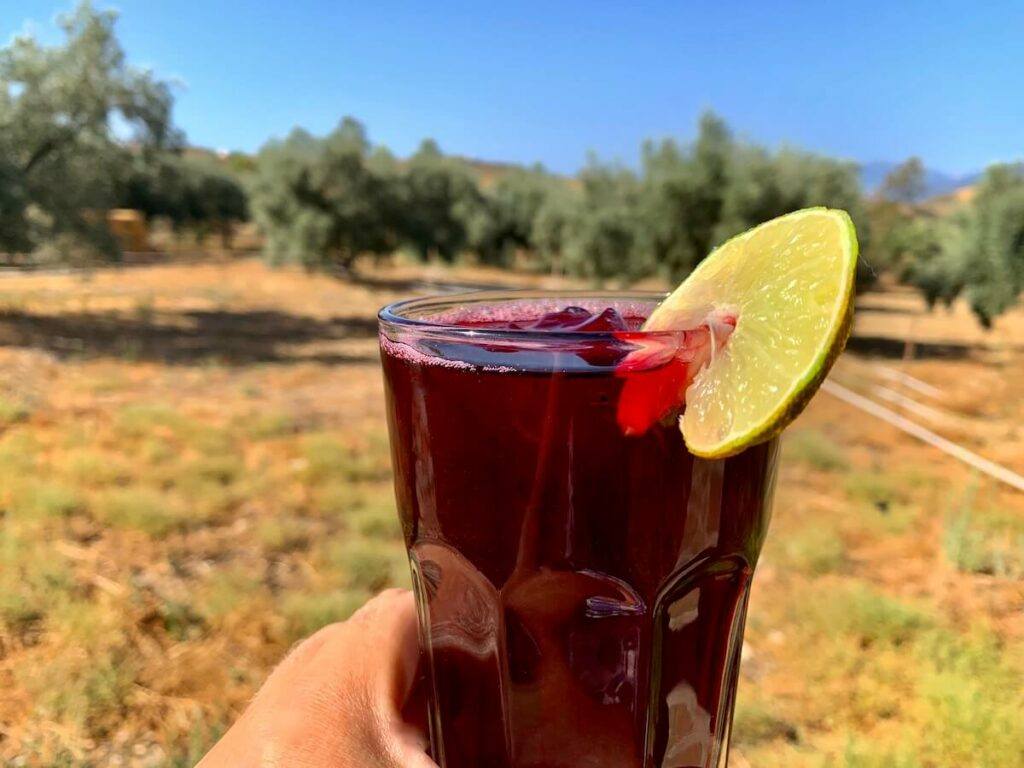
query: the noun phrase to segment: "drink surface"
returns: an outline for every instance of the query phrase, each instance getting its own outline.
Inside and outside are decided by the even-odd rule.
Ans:
[[[717,766],[728,736],[745,611],[753,570],[766,531],[777,444],[759,444],[730,459],[707,461],[687,453],[673,414],[643,403],[679,390],[707,342],[707,330],[666,336],[637,356],[645,307],[561,307],[551,312],[524,304],[493,311],[477,309],[445,320],[480,334],[382,333],[382,351],[398,504],[412,565],[429,672],[432,752],[442,768],[679,768]]]

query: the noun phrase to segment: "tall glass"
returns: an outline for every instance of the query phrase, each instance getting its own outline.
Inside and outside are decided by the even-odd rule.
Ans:
[[[442,768],[700,768],[725,766],[745,614],[752,576],[768,524],[777,453],[774,440],[724,460],[703,460],[688,454],[674,418],[664,419],[640,435],[626,435],[617,420],[618,400],[627,381],[657,385],[665,355],[650,355],[651,366],[623,370],[621,360],[632,349],[678,344],[678,333],[566,332],[496,328],[493,320],[536,317],[571,304],[598,312],[611,305],[638,324],[663,297],[654,294],[512,293],[472,294],[399,302],[380,312],[380,336],[397,501],[413,574],[427,674],[432,755]]]

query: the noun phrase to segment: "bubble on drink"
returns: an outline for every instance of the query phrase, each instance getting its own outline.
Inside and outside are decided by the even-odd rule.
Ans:
[[[482,332],[479,345],[470,346],[460,343],[425,341],[425,353],[486,368],[499,363],[501,367],[520,370],[547,370],[553,367],[567,372],[611,368],[627,382],[618,404],[618,422],[626,435],[644,434],[655,422],[678,415],[685,404],[685,393],[697,373],[725,344],[736,323],[735,317],[718,312],[693,328],[654,333],[640,331],[647,316],[634,307],[609,306],[593,308],[571,305],[543,312],[536,306],[522,304],[517,307],[489,308],[474,314],[460,313],[443,318],[444,322],[460,328]],[[562,358],[553,361],[547,351],[533,352],[529,342],[514,336],[502,338],[504,332],[580,334],[575,340],[562,344]],[[543,348],[543,341],[534,341],[532,345]]]

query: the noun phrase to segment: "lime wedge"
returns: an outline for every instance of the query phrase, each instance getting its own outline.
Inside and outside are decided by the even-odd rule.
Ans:
[[[854,279],[858,245],[852,221],[845,211],[813,207],[773,219],[735,237],[713,251],[649,317],[643,330],[668,330],[693,327],[716,317],[735,321],[735,328],[686,390],[686,408],[679,422],[687,447],[694,454],[710,458],[726,457],[776,435],[802,411],[843,349],[852,323]]]

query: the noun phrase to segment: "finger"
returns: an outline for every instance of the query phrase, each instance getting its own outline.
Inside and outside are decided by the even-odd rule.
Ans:
[[[406,700],[414,682],[420,656],[415,603],[411,591],[392,589],[381,593],[357,611],[347,623],[349,629],[359,640],[343,652],[337,645],[325,645],[325,662],[338,664],[355,663],[366,670],[368,680],[374,687],[373,694],[393,705],[395,712],[399,711]]]
[[[383,760],[386,755],[403,768],[435,766],[425,755],[427,743],[424,732],[402,721],[401,711],[415,682],[419,656],[415,606],[412,594],[408,591],[390,590],[375,597],[343,624],[327,628],[311,638],[311,645],[300,662],[307,670],[315,670],[317,679],[331,681],[333,690],[324,692],[327,701],[342,702],[342,707],[362,723],[372,726],[364,739]]]

